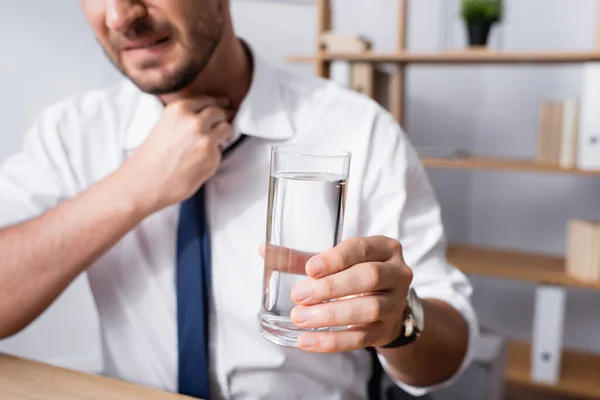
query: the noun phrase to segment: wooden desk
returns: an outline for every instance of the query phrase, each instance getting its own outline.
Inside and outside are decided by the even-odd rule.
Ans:
[[[190,397],[167,393],[105,377],[78,372],[12,356],[0,354],[0,399],[5,400],[151,400],[190,400]]]

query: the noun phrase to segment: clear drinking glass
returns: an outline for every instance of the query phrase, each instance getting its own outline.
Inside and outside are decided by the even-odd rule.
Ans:
[[[295,305],[290,296],[292,287],[297,283],[308,279],[305,272],[305,265],[309,258],[338,244],[342,235],[346,194],[351,156],[349,152],[322,147],[294,145],[273,146],[271,153],[270,180],[269,191],[262,305],[260,314],[261,332],[265,338],[278,345],[297,347],[297,337],[304,332],[317,330],[300,329],[291,321],[290,314]],[[328,331],[340,328],[323,328],[318,331]]]

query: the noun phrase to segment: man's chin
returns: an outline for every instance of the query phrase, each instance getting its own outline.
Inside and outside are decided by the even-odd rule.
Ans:
[[[177,91],[173,81],[163,77],[156,79],[143,78],[137,77],[133,75],[126,74],[126,77],[138,87],[142,91],[149,94],[158,95],[168,94]]]
[[[177,90],[172,87],[164,83],[153,83],[141,82],[133,80],[131,81],[142,91],[149,94],[156,95],[161,95],[173,93]]]
[[[145,71],[141,73],[127,73],[125,74],[140,90],[149,94],[158,95],[163,95],[176,93],[184,89],[193,83],[198,74],[196,71],[189,69],[176,73],[169,73],[158,71]]]

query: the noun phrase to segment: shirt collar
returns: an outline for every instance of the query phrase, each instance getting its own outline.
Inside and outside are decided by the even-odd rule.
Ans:
[[[240,107],[233,122],[234,140],[242,134],[270,140],[285,140],[291,138],[295,133],[287,110],[285,109],[277,76],[277,71],[264,60],[253,52],[249,51],[253,60],[253,72],[250,89]],[[133,114],[133,117],[125,137],[125,149],[134,150],[143,143],[154,126],[158,121],[162,113],[163,105],[156,96],[141,92]]]

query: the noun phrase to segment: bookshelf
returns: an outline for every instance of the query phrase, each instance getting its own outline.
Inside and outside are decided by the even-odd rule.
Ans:
[[[545,384],[533,381],[529,376],[531,345],[525,342],[511,341],[508,346],[507,369],[505,375],[508,382],[514,384],[542,391],[549,392],[585,399],[600,399],[600,366],[600,355],[593,355],[576,351],[566,350],[562,353],[561,376],[559,382],[554,385]]]
[[[448,247],[447,254],[449,262],[465,273],[469,274],[495,277],[507,279],[526,281],[535,283],[548,284],[594,290],[600,290],[600,282],[594,282],[579,280],[567,275],[564,267],[565,261],[563,257],[558,257],[532,253],[492,249],[466,245],[455,244]]]
[[[293,55],[286,56],[287,61],[297,63],[312,63],[317,77],[330,78],[332,62],[346,62],[351,66],[352,80],[360,76],[360,84],[351,81],[351,88],[374,98],[375,67],[378,63],[391,65],[388,98],[384,100],[388,109],[400,124],[404,126],[406,67],[414,65],[467,65],[500,64],[529,65],[570,64],[600,61],[600,5],[598,6],[596,48],[589,51],[501,51],[476,48],[461,50],[433,52],[413,52],[406,48],[406,33],[408,0],[398,0],[396,40],[396,50],[389,52],[372,51],[370,44],[364,40],[355,38],[354,45],[347,46],[341,45],[332,46],[325,38],[332,34],[332,0],[316,0],[317,33],[315,54]],[[449,261],[467,274],[553,285],[589,290],[600,290],[600,282],[579,280],[566,273],[564,257],[554,256],[502,249],[494,249],[462,244],[453,244],[448,247],[447,254]],[[531,344],[512,340],[509,345],[506,380],[510,383],[542,391],[581,398],[600,399],[600,356],[562,349],[561,376],[556,384],[544,384],[531,379]],[[554,163],[542,163],[533,159],[469,156],[468,157],[442,158],[422,157],[422,162],[426,168],[448,169],[468,171],[500,171],[516,173],[558,174],[588,177],[600,177],[600,170],[582,170],[575,167],[564,168]],[[360,67],[360,74],[353,75]]]
[[[496,63],[577,63],[600,60],[600,52],[530,52],[502,52],[487,50],[466,50],[464,51],[446,51],[438,53],[414,53],[405,51],[393,53],[385,53],[375,52],[330,54],[323,52],[320,57],[301,55],[291,55],[286,57],[286,61],[301,63],[309,62],[313,63],[321,61],[329,62],[336,61],[411,64],[435,64]]]
[[[575,168],[563,168],[558,165],[540,163],[532,160],[524,159],[473,157],[465,157],[461,158],[422,158],[421,161],[427,167],[445,169],[472,170],[487,170],[506,171],[536,173],[565,174],[584,176],[595,176],[600,177],[600,170],[583,170]]]

